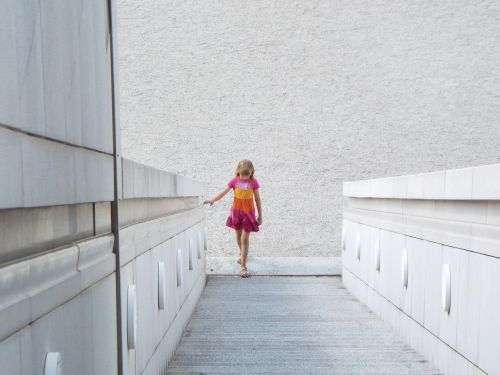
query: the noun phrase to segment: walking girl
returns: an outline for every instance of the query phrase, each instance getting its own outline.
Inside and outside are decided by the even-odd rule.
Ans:
[[[249,237],[251,232],[259,232],[259,227],[262,223],[262,212],[258,181],[254,178],[254,168],[251,160],[240,160],[235,171],[235,176],[229,180],[226,187],[219,193],[211,199],[205,201],[204,204],[208,204],[212,205],[223,197],[232,189],[234,193],[233,203],[228,217],[226,221],[226,226],[234,229],[236,234],[236,241],[240,250],[240,254],[237,261],[240,265],[240,277],[248,277],[249,275],[246,265],[249,247]],[[255,214],[254,199],[258,214],[256,219]]]

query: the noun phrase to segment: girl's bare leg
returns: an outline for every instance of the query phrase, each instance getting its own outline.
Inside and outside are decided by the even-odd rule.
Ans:
[[[242,239],[242,230],[235,230],[236,234],[236,239],[240,252],[240,258],[241,256],[241,252],[242,242],[241,237]]]
[[[246,263],[249,247],[249,237],[250,233],[245,231],[243,231],[241,237],[241,254],[242,252],[241,261],[241,266],[242,268],[246,268]]]

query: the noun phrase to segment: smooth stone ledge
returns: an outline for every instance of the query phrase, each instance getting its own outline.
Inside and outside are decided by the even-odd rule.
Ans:
[[[343,195],[347,197],[372,198],[426,199],[451,200],[500,200],[500,163],[467,168],[439,171],[419,174],[354,181],[346,181],[343,185]]]
[[[341,275],[341,257],[255,257],[249,256],[247,259],[247,266],[248,270],[251,275],[274,275],[285,276],[290,275],[297,276],[301,275],[305,276],[324,275]],[[207,257],[207,274],[212,275],[239,275],[240,269],[240,265],[236,262],[237,256],[232,257]]]
[[[128,159],[122,158],[122,199],[143,198],[177,197],[196,196],[202,196],[206,194],[207,188],[207,184],[186,177],[138,163]]]
[[[0,209],[42,207],[97,202],[108,202],[113,200],[113,155],[103,153],[60,143],[0,127],[0,157],[10,160],[8,164],[0,166],[0,179],[3,184],[0,193]],[[120,199],[180,197],[193,197],[204,196],[207,191],[207,184],[184,176],[150,167],[124,158],[118,161],[119,195]]]
[[[120,230],[120,262],[122,267],[140,255],[166,241],[180,233],[204,220],[204,213],[203,208],[199,207],[194,209],[141,223],[129,226]]]
[[[115,261],[113,251],[113,235],[107,235],[78,243],[66,248],[20,262],[0,269],[0,341],[41,317],[66,302],[108,275],[115,271]]]
[[[113,156],[56,142],[6,129],[0,127],[0,145],[2,160],[10,160],[0,167],[0,178],[2,185],[0,192],[0,209],[36,207],[94,202],[113,201]]]
[[[198,208],[200,206],[198,197],[168,197],[166,198],[148,198],[128,199],[120,201],[119,210],[120,228],[152,220],[190,210]]]
[[[500,258],[500,227],[493,225],[489,225],[431,218],[364,210],[346,207],[343,213],[344,220],[349,220],[353,222],[425,240],[490,256]]]

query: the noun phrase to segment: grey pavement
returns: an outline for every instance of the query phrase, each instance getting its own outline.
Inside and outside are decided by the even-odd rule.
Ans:
[[[269,276],[326,276],[341,275],[341,257],[264,257],[251,255],[247,259],[247,264],[249,271],[252,275]],[[240,269],[240,265],[236,262],[237,256],[227,257],[213,257],[207,256],[207,275],[239,275]]]
[[[207,276],[206,288],[184,332],[180,343],[168,367],[167,374],[399,374],[439,374],[424,358],[403,342],[391,327],[358,301],[344,288],[340,277],[297,277],[255,276],[245,279],[235,276]]]

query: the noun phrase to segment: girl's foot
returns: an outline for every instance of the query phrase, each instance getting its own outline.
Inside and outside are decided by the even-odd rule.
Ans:
[[[240,275],[242,278],[246,278],[250,276],[246,267],[241,267],[240,271]]]

